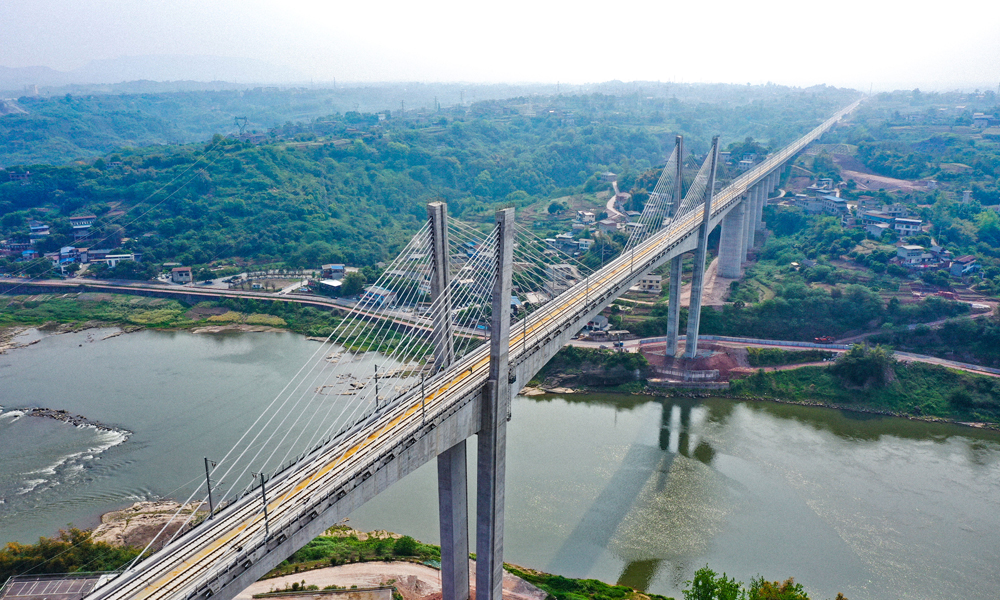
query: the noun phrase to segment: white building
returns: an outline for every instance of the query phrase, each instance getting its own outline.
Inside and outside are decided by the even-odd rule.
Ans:
[[[920,219],[896,218],[894,221],[893,228],[897,231],[900,236],[907,236],[916,235],[922,232],[922,222]]]
[[[638,282],[638,286],[641,292],[647,293],[658,294],[662,293],[662,278],[660,275],[648,274],[642,277]]]

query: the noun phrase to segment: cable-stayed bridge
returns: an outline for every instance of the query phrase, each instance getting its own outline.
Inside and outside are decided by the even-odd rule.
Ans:
[[[563,256],[514,222],[514,209],[498,210],[496,225],[490,232],[448,218],[443,203],[429,205],[427,223],[331,334],[312,361],[303,366],[213,470],[206,459],[206,482],[190,499],[209,502],[212,517],[170,540],[163,549],[130,566],[87,597],[91,600],[232,598],[298,549],[407,474],[437,458],[444,599],[467,600],[470,588],[466,439],[477,436],[476,590],[479,600],[501,597],[506,428],[512,397],[566,343],[598,313],[650,271],[670,261],[667,352],[677,352],[681,255],[696,252],[685,354],[696,355],[702,284],[709,232],[721,222],[720,274],[737,277],[761,222],[766,195],[776,187],[780,167],[856,107],[859,100],[716,192],[718,139],[687,191],[682,195],[683,144],[680,137],[641,216],[632,226],[626,250],[596,271]],[[512,314],[513,296],[524,303]]]

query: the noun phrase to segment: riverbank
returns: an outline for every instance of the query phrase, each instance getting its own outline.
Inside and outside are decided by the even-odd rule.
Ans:
[[[13,339],[29,328],[41,328],[60,333],[102,327],[120,327],[125,333],[146,329],[171,330],[190,330],[196,333],[290,331],[308,336],[327,336],[340,320],[331,311],[262,299],[232,299],[202,302],[190,305],[171,299],[84,292],[65,294],[44,294],[13,296],[0,309],[0,352],[22,346]]]
[[[190,307],[173,300],[91,293],[62,295],[15,296],[0,312],[0,326],[7,325],[0,337],[0,352],[26,346],[38,340],[16,341],[28,326],[42,326],[59,333],[113,325],[127,332],[145,329],[187,330],[198,333],[293,331],[317,340],[330,331],[337,318],[318,309],[258,300],[206,302]],[[729,390],[712,390],[712,394],[735,398],[759,397],[870,412],[985,426],[1000,422],[1000,388],[989,378],[935,366],[897,363],[894,381],[883,387],[848,387],[828,376],[822,367],[779,368],[779,372],[744,369],[744,379],[731,378]],[[548,393],[563,394],[576,390],[585,391],[674,395],[689,393],[684,387],[668,390],[650,390],[644,380],[648,365],[641,355],[569,347],[560,351],[531,383]],[[783,350],[782,360],[816,358]],[[772,356],[757,357],[762,364],[773,364]]]
[[[187,531],[208,514],[200,501],[183,505],[173,500],[139,501],[126,508],[105,513],[101,517],[101,524],[92,531],[92,540],[118,547],[144,548],[152,542],[151,550],[155,551],[161,548],[179,532]]]
[[[607,351],[574,349],[570,347],[562,350],[522,392],[527,395],[587,393],[621,393],[673,397],[723,397],[738,400],[764,400],[808,406],[819,406],[864,413],[957,424],[980,428],[1000,429],[1000,379],[926,363],[895,361],[888,366],[884,383],[866,382],[861,385],[851,385],[830,370],[834,362],[794,364],[799,361],[816,358],[811,353],[773,351],[765,357],[757,356],[756,361],[776,365],[766,368],[741,368],[728,370],[727,385],[709,390],[679,382],[669,387],[648,385],[652,370],[647,370],[630,381],[617,363],[611,364],[606,374],[599,372],[605,366],[597,354],[618,355]],[[612,381],[615,385],[601,385],[601,381]]]
[[[302,548],[237,597],[247,600],[256,594],[294,589],[289,586],[325,588],[329,586],[378,586],[393,585],[405,600],[439,600],[441,592],[440,571],[440,546],[422,543],[410,537],[379,530],[366,533],[342,525],[331,528]],[[570,579],[504,562],[503,596],[509,600],[544,600],[549,597],[562,600],[671,600],[663,596],[641,592],[624,585],[613,585],[595,580]],[[469,560],[471,592],[475,598],[475,560]]]

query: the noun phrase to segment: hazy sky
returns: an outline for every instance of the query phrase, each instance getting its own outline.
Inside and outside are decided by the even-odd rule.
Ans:
[[[0,0],[0,65],[10,67],[44,66],[72,71],[92,60],[145,55],[207,55],[251,58],[285,66],[317,81],[386,81],[585,82],[642,80],[759,83],[767,81],[792,85],[828,84],[851,87],[949,89],[961,86],[995,89],[1000,81],[1000,3],[996,0],[964,0],[918,3],[897,0],[789,1],[653,1],[619,0],[609,2],[522,0],[479,2],[466,0],[318,2],[303,0]]]

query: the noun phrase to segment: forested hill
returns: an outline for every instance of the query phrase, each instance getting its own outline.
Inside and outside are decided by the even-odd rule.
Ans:
[[[722,134],[724,142],[751,135],[781,146],[851,101],[854,92],[825,88],[811,94],[791,89],[775,100],[728,107],[664,100],[656,106],[637,107],[635,99],[587,96],[480,103],[458,116],[443,113],[424,120],[378,119],[373,115],[351,114],[283,127],[274,133],[273,141],[259,145],[218,137],[203,144],[119,151],[92,162],[60,166],[31,165],[30,181],[13,181],[0,170],[0,238],[27,239],[29,219],[38,219],[52,227],[52,234],[35,246],[44,252],[72,242],[67,217],[92,213],[98,217],[89,244],[112,244],[125,236],[127,249],[144,252],[144,262],[178,261],[191,266],[229,258],[307,266],[333,261],[364,265],[392,257],[426,217],[425,203],[437,199],[448,201],[452,214],[475,219],[500,204],[526,205],[542,199],[578,191],[595,182],[594,173],[609,169],[619,173],[625,188],[644,171],[662,163],[676,133],[686,134],[688,149],[704,153],[713,134]]]
[[[557,85],[422,84],[418,83],[345,86],[329,89],[277,88],[231,89],[203,90],[177,83],[135,82],[110,86],[70,86],[46,91],[48,95],[11,99],[8,111],[0,101],[0,167],[29,164],[61,164],[74,159],[92,159],[120,148],[208,141],[216,133],[227,134],[237,132],[233,117],[247,117],[246,130],[265,133],[284,124],[306,122],[333,114],[384,112],[394,117],[404,107],[406,116],[428,115],[440,111],[459,117],[482,103],[514,97],[525,98],[524,111],[548,107]],[[791,96],[808,103],[815,98],[849,97],[852,91],[821,87],[803,90],[773,85],[752,86],[607,82],[585,86],[573,86],[571,92],[560,97],[567,105],[585,107],[588,118],[606,114],[650,118],[670,112],[669,100],[675,100],[674,108],[695,109],[701,119],[707,111],[696,109],[702,104],[729,109],[760,103],[767,105],[784,104]],[[752,111],[736,110],[731,113],[759,121]],[[797,114],[800,106],[786,105]],[[770,138],[758,130],[756,137]]]

